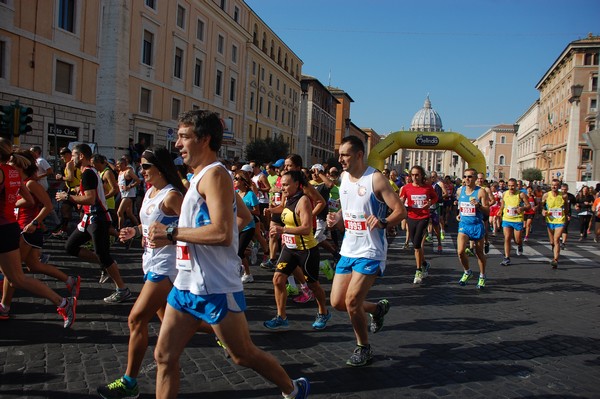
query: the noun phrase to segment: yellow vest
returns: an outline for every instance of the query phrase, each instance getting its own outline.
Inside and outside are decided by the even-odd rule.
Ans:
[[[306,250],[310,249],[317,246],[318,244],[313,234],[305,235],[282,234],[282,241],[289,249]],[[286,227],[298,227],[300,221],[298,215],[295,215],[294,211],[288,208],[284,208],[281,214],[281,218],[283,222]],[[297,219],[298,223],[295,223]]]
[[[515,194],[510,194],[510,191],[505,191],[503,195],[503,215],[502,220],[509,222],[523,222],[523,212],[519,213],[517,209],[520,205],[521,202],[520,193],[518,190]]]
[[[549,224],[564,224],[566,220],[565,211],[565,203],[564,199],[560,193],[558,195],[554,196],[553,192],[548,192],[546,200],[546,222]]]

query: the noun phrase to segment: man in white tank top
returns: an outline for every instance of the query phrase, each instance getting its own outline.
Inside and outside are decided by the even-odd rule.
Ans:
[[[364,144],[356,136],[348,136],[343,139],[339,148],[339,160],[344,170],[341,179],[340,191],[341,210],[335,213],[329,213],[327,222],[330,228],[337,226],[345,228],[345,235],[340,252],[341,258],[337,264],[330,297],[331,304],[335,309],[348,312],[357,340],[357,346],[346,364],[355,367],[367,365],[372,361],[373,355],[368,339],[368,330],[375,334],[382,328],[385,315],[391,306],[386,298],[374,303],[363,300],[377,277],[383,274],[387,252],[386,228],[399,224],[406,216],[406,209],[389,184],[389,180],[378,171],[366,165],[364,159]],[[371,314],[371,322],[368,329],[366,313]],[[386,219],[387,206],[393,211]]]
[[[252,342],[244,312],[246,307],[242,284],[238,272],[239,259],[237,255],[238,241],[235,194],[231,177],[223,165],[216,160],[223,136],[223,125],[217,114],[208,111],[194,110],[181,115],[179,119],[178,136],[176,144],[185,163],[193,169],[194,175],[183,201],[178,228],[173,228],[154,222],[149,229],[149,240],[156,246],[177,242],[177,268],[179,272],[169,297],[155,353],[157,368],[156,398],[176,398],[179,385],[179,358],[186,345],[203,321],[209,323],[220,340],[226,347],[235,363],[249,367],[277,385],[285,398],[307,398],[310,384],[304,377],[292,381],[274,357],[259,349]]]

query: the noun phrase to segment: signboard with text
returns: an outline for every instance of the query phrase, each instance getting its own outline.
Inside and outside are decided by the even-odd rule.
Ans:
[[[57,124],[48,124],[48,135],[55,135],[55,125],[56,127],[56,134],[57,136],[73,138],[74,139],[78,139],[79,135],[79,127],[70,126]]]

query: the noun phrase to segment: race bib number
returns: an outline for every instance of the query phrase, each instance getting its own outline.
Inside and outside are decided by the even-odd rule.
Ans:
[[[330,211],[338,211],[340,208],[340,200],[338,199],[330,199],[328,202],[328,204]]]
[[[273,204],[277,206],[280,205],[281,205],[281,192],[275,192],[273,196]]]
[[[413,209],[414,208],[420,208],[418,209],[424,208],[427,204],[427,195],[423,194],[419,195],[411,195],[411,200]]]
[[[281,236],[282,240],[282,242],[287,248],[292,249],[296,249],[297,245],[295,235],[283,233]]]
[[[192,268],[189,251],[189,247],[186,245],[181,245],[177,244],[177,252],[176,257],[177,259],[176,264],[176,268],[179,270],[191,271]]]
[[[149,230],[149,226],[147,225],[143,225],[142,223],[142,233],[143,237],[147,239],[148,238]]]
[[[506,211],[507,216],[509,216],[514,217],[519,215],[517,207],[508,207],[507,206]]]
[[[367,225],[366,218],[364,212],[354,212],[348,211],[344,213],[344,225],[347,233],[356,236],[365,236],[367,233]]]
[[[562,217],[563,215],[563,209],[561,208],[551,208],[549,211],[552,218],[553,218],[557,219]]]
[[[461,202],[460,205],[460,210],[461,216],[476,216],[476,206],[472,204],[469,202]]]

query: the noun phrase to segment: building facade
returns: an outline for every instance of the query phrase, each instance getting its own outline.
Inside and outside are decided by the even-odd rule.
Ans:
[[[537,99],[524,114],[517,119],[518,128],[515,139],[513,142],[512,159],[516,160],[513,163],[516,169],[512,177],[519,179],[523,179],[523,171],[527,169],[537,168],[537,156],[539,145],[538,141],[539,131],[539,102]]]
[[[493,127],[474,140],[474,144],[483,154],[486,160],[487,169],[486,173],[487,179],[497,181],[501,179],[507,180],[508,178],[515,177],[512,173],[516,171],[512,167],[512,152],[513,142],[515,135],[516,125],[502,124]]]
[[[591,178],[592,150],[584,138],[584,133],[594,130],[597,124],[596,117],[598,102],[597,92],[598,88],[598,60],[600,48],[600,37],[591,35],[586,38],[570,42],[537,84],[536,89],[540,92],[539,107],[539,145],[536,165],[542,172],[546,181],[556,178],[571,183]]]
[[[0,101],[4,105],[18,99],[21,105],[33,107],[33,132],[21,138],[22,144],[42,146],[44,154],[52,154],[59,148],[73,141],[96,143],[99,152],[109,156],[118,156],[127,150],[129,140],[171,146],[175,136],[179,113],[191,109],[207,109],[219,113],[224,122],[226,132],[220,156],[232,159],[243,158],[243,148],[253,139],[280,136],[295,150],[297,143],[298,108],[302,60],[241,0],[75,0],[69,1],[7,0],[0,2]]]

